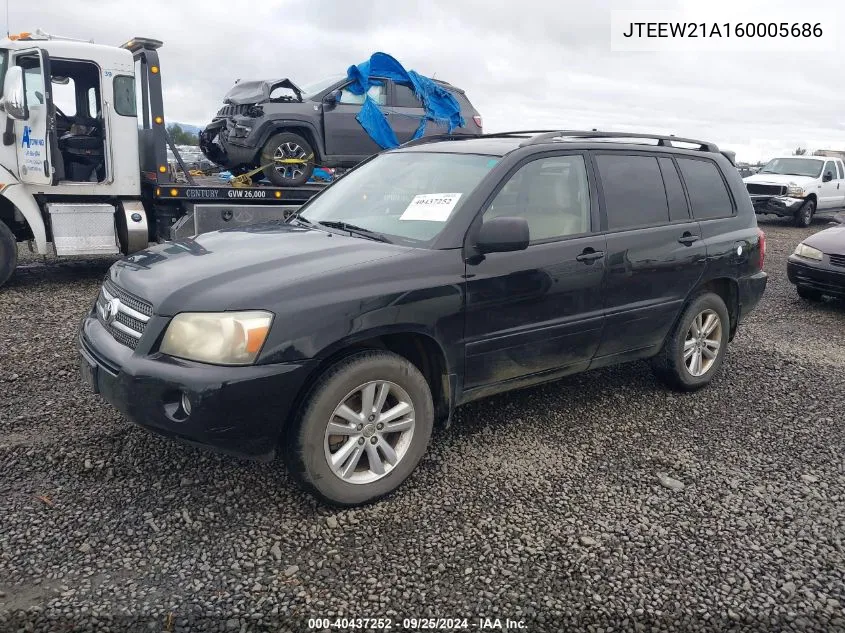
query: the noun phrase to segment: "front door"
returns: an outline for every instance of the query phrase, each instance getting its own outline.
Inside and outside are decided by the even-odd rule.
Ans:
[[[23,73],[28,119],[14,122],[15,138],[19,172],[21,181],[29,184],[53,185],[52,157],[57,153],[55,134],[55,114],[53,109],[49,54],[43,50],[35,48],[16,52],[12,64],[22,67]]]
[[[356,118],[365,100],[364,95],[357,95],[342,87],[340,94],[340,98],[334,106],[323,105],[324,128],[326,151],[331,157],[344,156],[359,161],[367,157],[380,152],[383,148],[372,139]],[[371,86],[367,94],[381,107],[386,106],[388,83],[385,79],[381,84]]]
[[[466,353],[465,390],[478,392],[495,391],[498,386],[534,382],[586,368],[599,345],[603,322],[602,289],[605,237],[597,234],[595,197],[587,172],[585,158],[581,153],[560,153],[529,161],[515,171],[485,211],[483,218],[521,216],[528,220],[531,242],[527,250],[505,253],[494,253],[467,261]]]
[[[822,182],[819,197],[818,209],[827,209],[841,206],[841,192],[840,188],[842,182],[839,178],[836,163],[832,160],[827,160],[823,168],[821,178]],[[830,176],[829,180],[826,179]]]

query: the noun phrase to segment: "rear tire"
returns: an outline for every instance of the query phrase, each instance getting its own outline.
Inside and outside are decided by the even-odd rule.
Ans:
[[[339,506],[352,506],[371,502],[395,491],[414,470],[425,452],[433,429],[434,410],[430,387],[421,372],[403,356],[380,350],[357,352],[337,362],[320,376],[306,398],[297,416],[285,431],[284,454],[289,471],[303,488],[324,502]]]
[[[817,290],[803,286],[798,285],[796,289],[799,296],[804,299],[813,302],[818,302],[822,300],[823,296],[821,292]]]
[[[314,150],[305,138],[297,134],[289,132],[284,132],[270,136],[261,153],[261,165],[268,165],[264,170],[264,174],[271,183],[281,187],[302,185],[308,181],[313,171],[315,162]],[[308,159],[306,163],[300,164],[275,164],[274,162],[277,158],[286,159]]]
[[[17,242],[15,236],[6,224],[0,220],[0,286],[2,286],[9,280],[16,269],[17,263]]]
[[[652,359],[652,367],[656,376],[670,387],[683,391],[692,391],[702,388],[710,382],[722,365],[730,334],[730,321],[727,308],[723,300],[717,294],[708,292],[699,295],[689,303],[665,342],[659,354]]]
[[[805,228],[811,226],[816,208],[815,202],[811,199],[804,202],[800,208],[796,212],[794,216],[794,225],[798,227]]]

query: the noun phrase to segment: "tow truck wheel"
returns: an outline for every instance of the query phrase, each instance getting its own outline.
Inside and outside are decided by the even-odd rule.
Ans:
[[[815,203],[812,199],[808,199],[796,212],[794,218],[794,225],[800,227],[805,228],[810,226],[816,209]]]
[[[308,142],[300,135],[288,132],[283,132],[270,137],[262,150],[261,164],[266,166],[263,173],[273,185],[280,186],[298,186],[304,184],[310,178],[314,168],[314,151]]]
[[[9,279],[15,271],[17,263],[17,245],[15,237],[9,228],[4,222],[0,221],[0,286],[4,285]]]

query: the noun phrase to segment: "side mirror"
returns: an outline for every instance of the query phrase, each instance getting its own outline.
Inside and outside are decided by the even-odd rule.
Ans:
[[[823,182],[828,182],[832,180],[833,178],[833,174],[831,171],[827,171],[823,176]]]
[[[326,94],[323,98],[323,103],[328,106],[331,107],[335,107],[340,100],[341,90],[336,90]]]
[[[3,108],[10,118],[17,120],[28,120],[29,114],[24,86],[23,71],[20,66],[14,66],[9,68],[6,74],[3,86],[3,97],[2,102]]]
[[[528,223],[526,219],[521,217],[497,217],[484,222],[479,231],[475,247],[482,253],[509,252],[527,249],[530,240]]]

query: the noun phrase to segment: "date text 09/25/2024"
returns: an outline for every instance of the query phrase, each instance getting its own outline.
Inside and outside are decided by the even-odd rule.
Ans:
[[[312,618],[308,620],[308,630],[339,630],[343,631],[362,630],[383,630],[434,631],[465,630],[518,631],[528,632],[528,624],[523,620],[515,620],[508,618],[486,618],[482,617],[468,618],[404,618],[400,621],[392,618]]]

